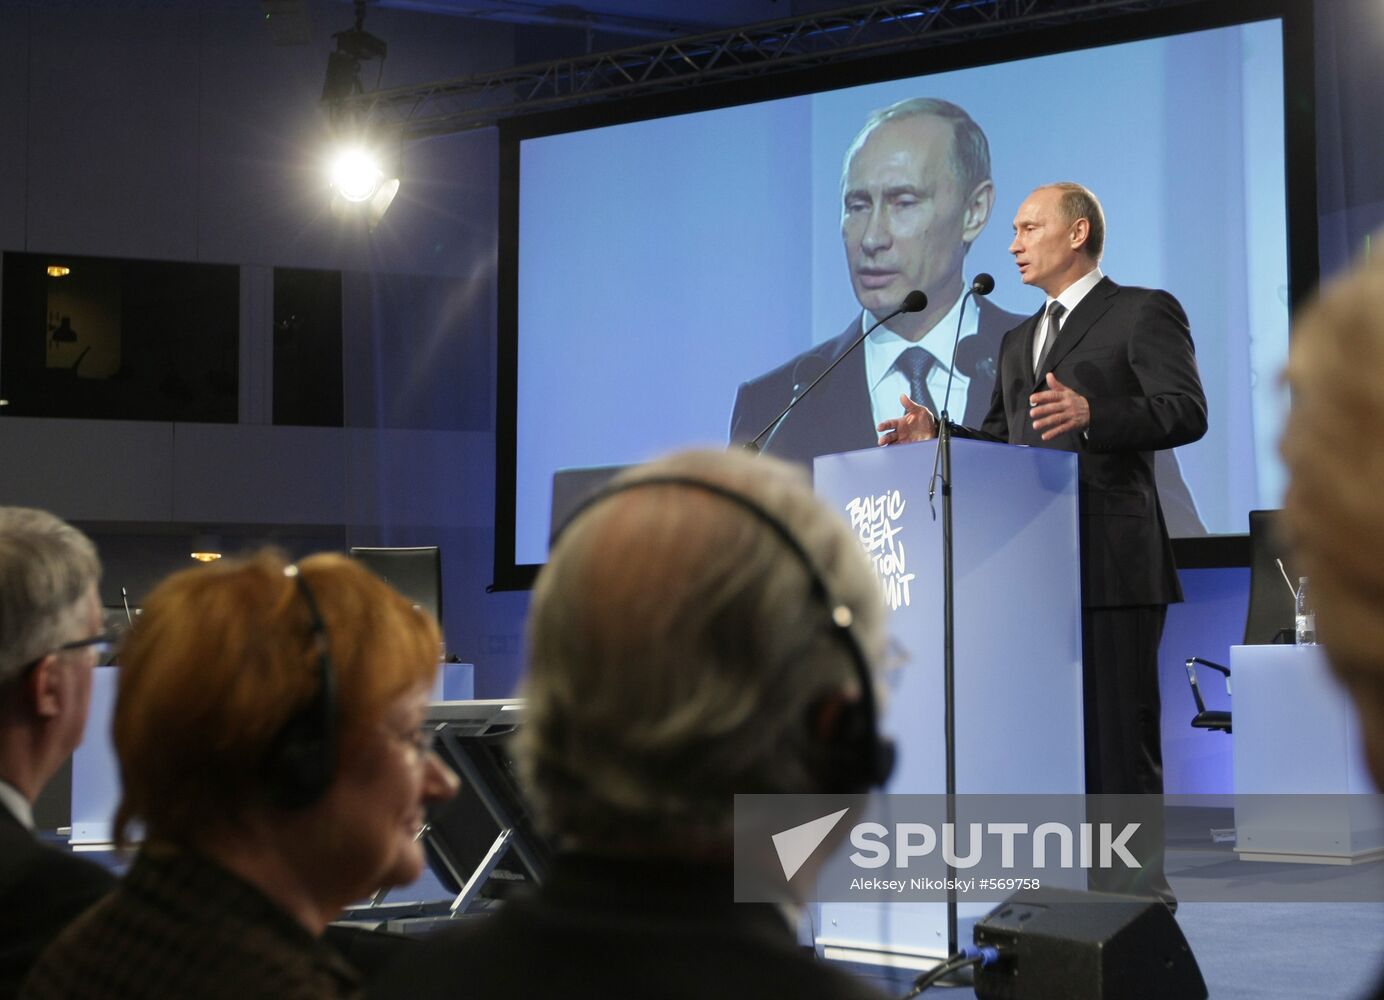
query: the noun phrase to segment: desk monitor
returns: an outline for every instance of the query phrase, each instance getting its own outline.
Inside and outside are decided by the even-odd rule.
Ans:
[[[442,622],[442,591],[440,549],[436,546],[417,547],[351,547],[350,554],[414,604],[433,615],[436,620]]]
[[[623,465],[601,466],[557,469],[553,474],[549,538],[555,536],[583,501],[607,483],[627,466]]]

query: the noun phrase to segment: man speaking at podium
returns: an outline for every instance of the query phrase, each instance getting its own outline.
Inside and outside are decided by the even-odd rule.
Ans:
[[[842,174],[842,235],[852,287],[863,310],[840,335],[816,346],[779,367],[739,386],[731,420],[731,441],[749,441],[871,325],[898,309],[911,289],[923,292],[928,303],[921,311],[901,313],[877,329],[787,415],[764,448],[781,458],[810,463],[815,456],[874,446],[876,423],[898,413],[898,395],[911,391],[940,404],[948,374],[964,286],[962,272],[966,254],[989,220],[995,197],[987,137],[965,110],[945,100],[924,97],[905,100],[873,113],[847,149]],[[954,399],[965,399],[964,421],[978,424],[987,410],[1001,336],[1022,319],[981,300],[965,315],[963,362],[955,373]]]
[[[1046,293],[1044,308],[1004,335],[991,407],[979,429],[957,428],[957,435],[1077,452],[1078,464],[1083,618],[1086,784],[1088,794],[1162,794],[1158,649],[1168,604],[1183,598],[1154,477],[1154,453],[1198,440],[1207,430],[1206,404],[1185,312],[1174,297],[1163,291],[1116,285],[1098,269],[1105,238],[1104,212],[1095,196],[1080,184],[1060,183],[1037,188],[1018,209],[1011,248],[1023,282]],[[905,415],[880,422],[881,444],[930,439],[936,435],[936,416],[917,401],[904,397]],[[1146,867],[1134,885],[1099,886],[1172,899],[1160,865]],[[1042,567],[1034,567],[1034,586],[1043,587]]]

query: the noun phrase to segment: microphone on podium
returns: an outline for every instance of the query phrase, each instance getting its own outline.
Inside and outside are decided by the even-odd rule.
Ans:
[[[957,354],[960,343],[960,336],[965,307],[966,299],[973,295],[978,296],[988,295],[995,288],[995,280],[989,273],[981,272],[975,276],[962,300],[949,368],[945,393],[940,413],[936,415],[939,422],[944,419],[948,419],[948,408],[949,398],[957,365]]]
[[[853,352],[877,328],[902,313],[919,312],[926,308],[928,300],[926,294],[916,289],[908,292],[898,308],[873,324],[861,334],[835,359],[800,392],[795,394],[784,409],[757,434],[743,445],[747,451],[758,452],[766,449],[792,409],[847,356]]]

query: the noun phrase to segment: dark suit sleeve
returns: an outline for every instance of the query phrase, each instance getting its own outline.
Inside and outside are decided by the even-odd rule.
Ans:
[[[1006,442],[1010,440],[1007,417],[1004,402],[1001,380],[997,378],[992,391],[990,407],[979,429],[968,431],[968,436],[980,439]]]
[[[79,916],[115,886],[115,878],[102,867],[54,849],[34,844],[12,860],[21,860],[22,869],[13,881],[0,879],[0,996],[12,996],[45,947]]]
[[[1164,291],[1152,291],[1141,297],[1130,319],[1125,343],[1126,359],[1138,384],[1138,392],[1090,396],[1090,424],[1087,430],[1087,447],[1091,452],[1146,451],[1172,448],[1198,440],[1207,430],[1207,411],[1186,315],[1177,300]]]

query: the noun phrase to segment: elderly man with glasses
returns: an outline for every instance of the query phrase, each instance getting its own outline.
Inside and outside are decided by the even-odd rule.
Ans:
[[[97,586],[101,569],[94,545],[80,531],[42,510],[0,506],[0,998],[13,996],[41,950],[69,923],[114,886],[114,877],[98,866],[41,843],[33,834],[32,804],[43,787],[80,742],[87,717],[94,667],[110,649],[109,637],[101,633],[102,618]]]

